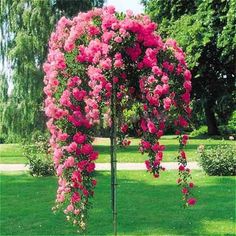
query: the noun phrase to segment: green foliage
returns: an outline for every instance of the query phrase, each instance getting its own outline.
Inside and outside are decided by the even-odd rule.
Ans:
[[[230,176],[236,175],[236,148],[235,144],[227,144],[223,142],[221,144],[213,148],[207,149],[206,150],[202,144],[199,148],[200,158],[200,164],[203,168],[204,171],[209,175]]]
[[[135,103],[128,109],[124,109],[123,111],[124,119],[125,123],[133,123],[140,119],[139,112],[140,108],[140,104],[139,103]]]
[[[174,1],[146,0],[144,2],[146,12],[150,15],[152,19],[158,23],[158,30],[167,37],[175,38],[186,53],[188,65],[192,68],[193,78],[193,89],[192,96],[194,100],[193,108],[198,110],[193,110],[196,123],[197,127],[199,124],[197,117],[206,118],[200,120],[207,123],[209,134],[218,134],[217,125],[226,125],[234,109],[235,99],[235,60],[236,40],[236,13],[235,15],[236,4],[236,0],[208,0],[204,1],[200,0],[192,1],[172,0]]]
[[[233,53],[235,49],[236,42],[235,25],[235,21],[236,15],[235,17],[236,1],[234,0],[230,0],[232,1],[228,1],[228,7],[229,5],[228,12],[226,6],[224,10],[226,14],[221,17],[224,22],[226,22],[226,25],[224,26],[222,31],[217,40],[217,45],[222,49],[222,53],[221,55],[224,59],[229,60],[235,59]],[[230,56],[230,58],[227,57]]]
[[[236,132],[236,111],[234,111],[228,123],[228,128],[234,132],[235,134]]]
[[[202,126],[197,129],[192,131],[190,134],[191,137],[199,137],[203,136],[207,134],[207,126]]]
[[[23,155],[28,159],[28,163],[30,171],[31,176],[50,176],[55,174],[54,168],[50,153],[49,152],[48,137],[45,136],[35,135],[33,142],[34,143],[24,143],[23,148],[24,152]]]
[[[104,2],[104,0],[94,0],[90,1],[86,0],[69,0],[71,1],[63,0],[54,0],[53,2],[54,7],[61,11],[61,15],[65,15],[66,16],[71,17],[79,13],[77,12],[80,11],[86,11],[94,7],[102,7]]]

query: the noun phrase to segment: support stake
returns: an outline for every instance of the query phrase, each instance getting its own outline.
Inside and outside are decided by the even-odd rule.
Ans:
[[[111,122],[112,122],[110,138],[111,146],[110,146],[111,166],[111,196],[112,202],[111,200],[112,205],[113,221],[113,227],[114,235],[117,235],[117,165],[116,148],[117,142],[116,138],[117,134],[117,126],[116,107],[116,85],[113,81],[112,86],[111,105]]]

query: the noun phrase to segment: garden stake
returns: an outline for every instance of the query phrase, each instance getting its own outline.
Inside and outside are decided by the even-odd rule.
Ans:
[[[117,127],[116,108],[116,86],[114,82],[112,84],[111,109],[111,121],[112,123],[111,128],[110,139],[111,145],[110,149],[111,161],[111,192],[113,220],[113,227],[114,235],[117,235],[117,167],[116,148],[117,143],[116,139]]]

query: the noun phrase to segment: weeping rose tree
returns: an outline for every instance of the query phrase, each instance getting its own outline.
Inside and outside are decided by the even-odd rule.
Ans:
[[[95,162],[99,155],[92,146],[94,128],[101,120],[105,120],[111,126],[111,106],[112,98],[116,100],[117,128],[122,139],[128,129],[128,125],[123,123],[122,111],[134,103],[138,105],[139,127],[137,131],[141,135],[140,151],[147,154],[148,159],[144,162],[148,171],[157,179],[164,169],[161,164],[165,147],[157,141],[163,136],[166,125],[170,122],[174,124],[179,141],[179,148],[177,156],[179,164],[179,174],[177,182],[181,189],[183,196],[184,205],[192,205],[196,202],[192,195],[193,183],[190,182],[190,171],[187,167],[186,155],[184,149],[189,137],[182,131],[187,127],[191,111],[190,104],[191,74],[187,67],[184,54],[182,50],[173,39],[162,40],[156,31],[157,25],[150,21],[149,17],[144,15],[134,15],[129,11],[125,14],[116,13],[114,7],[109,6],[102,9],[94,9],[86,13],[80,13],[71,20],[63,17],[59,21],[55,30],[52,34],[49,43],[49,51],[47,60],[44,66],[45,76],[44,80],[45,86],[44,91],[46,95],[45,106],[45,112],[49,118],[47,126],[51,134],[50,142],[53,154],[53,159],[58,179],[58,188],[54,210],[62,208],[68,220],[82,229],[85,229],[88,208],[91,204],[89,200],[94,194],[94,188],[97,182],[94,178]],[[124,145],[130,144],[128,140],[122,140]]]

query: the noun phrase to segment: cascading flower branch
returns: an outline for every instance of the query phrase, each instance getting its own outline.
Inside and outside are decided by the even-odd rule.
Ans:
[[[44,90],[46,95],[45,104],[45,113],[49,118],[47,126],[51,134],[50,143],[53,154],[53,159],[58,179],[58,187],[54,211],[61,206],[69,221],[83,229],[86,225],[87,211],[91,204],[89,200],[93,195],[96,182],[94,178],[95,162],[99,155],[92,146],[93,138],[93,129],[99,122],[101,118],[111,125],[110,114],[110,105],[112,92],[116,92],[117,106],[117,114],[121,114],[125,106],[134,103],[139,104],[139,132],[142,136],[140,147],[140,152],[148,154],[148,158],[145,162],[148,171],[155,177],[159,177],[160,172],[165,169],[161,166],[165,146],[160,144],[157,140],[163,135],[167,121],[172,120],[176,127],[176,133],[179,137],[180,145],[178,158],[179,164],[179,178],[177,182],[181,186],[185,205],[193,205],[195,200],[192,196],[193,183],[189,183],[190,171],[187,167],[186,154],[183,150],[189,137],[182,132],[187,126],[191,111],[190,106],[191,74],[186,65],[184,53],[174,40],[168,39],[164,42],[156,31],[157,25],[151,21],[147,15],[133,15],[130,10],[125,14],[115,12],[115,7],[109,6],[101,9],[96,8],[86,13],[80,13],[71,20],[63,17],[59,21],[55,30],[52,34],[49,43],[49,51],[47,59],[43,67],[46,74],[44,80],[45,85]],[[120,119],[119,128],[124,135],[128,129],[127,124],[122,124]],[[127,145],[130,141],[124,140],[122,144]]]

